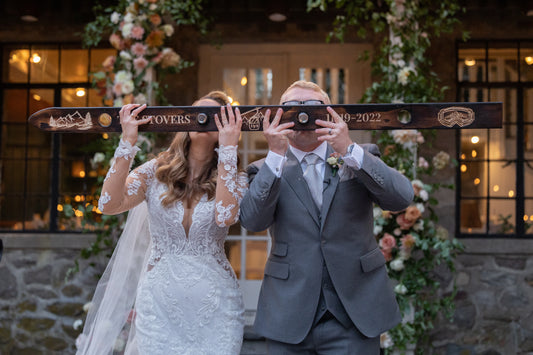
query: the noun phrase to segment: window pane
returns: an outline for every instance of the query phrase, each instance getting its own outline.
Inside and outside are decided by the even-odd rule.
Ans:
[[[28,116],[40,110],[50,107],[54,107],[54,91],[51,89],[31,89],[29,96],[29,114]]]
[[[490,178],[489,195],[492,197],[501,197],[516,198],[516,168],[515,163],[511,162],[490,162],[489,165]]]
[[[237,277],[240,278],[241,272],[241,241],[226,241],[224,246],[226,255]]]
[[[524,218],[525,228],[524,228],[526,233],[533,234],[533,199],[526,199],[525,204],[525,214]],[[527,222],[526,219],[526,215],[527,217]]]
[[[461,196],[466,198],[471,197],[479,197],[486,196],[487,192],[487,180],[486,175],[487,164],[484,162],[461,162]]]
[[[61,89],[61,107],[86,107],[87,97],[87,89],[83,88],[70,88],[66,89]]]
[[[485,227],[486,199],[463,199],[461,202],[461,232],[470,234],[475,233],[485,233]]]
[[[89,64],[88,51],[83,49],[61,49],[61,62],[60,81],[69,83],[74,82],[86,82],[88,78],[88,66]]]
[[[510,234],[515,233],[515,200],[497,200],[493,199],[489,201],[490,205],[490,218],[489,233],[497,233]]]
[[[59,54],[57,49],[43,48],[32,48],[30,55],[30,83],[57,83],[59,79],[58,76]]]
[[[0,228],[5,229],[22,229],[22,222],[23,210],[24,208],[22,195],[19,196],[11,194],[6,195],[2,194],[0,197]],[[4,181],[7,182],[12,181],[8,179],[6,180],[2,180],[2,189],[4,189]]]
[[[521,44],[520,55],[520,76],[522,82],[526,81],[533,82],[533,42],[526,42]]]
[[[346,79],[348,76],[348,69],[342,68],[299,68],[299,80],[312,81],[324,89],[331,99],[332,104],[342,104],[347,102],[347,90]]]
[[[246,243],[246,279],[251,280],[262,280],[263,278],[264,269],[267,258],[267,241],[252,241],[248,240]]]
[[[488,54],[489,62],[489,82],[501,82],[518,81],[518,52],[516,43],[503,44],[497,43],[493,48],[489,48]],[[496,46],[499,48],[494,48]]]
[[[523,110],[524,114],[524,150],[526,159],[533,159],[533,89],[524,90],[524,100],[523,98],[524,108]]]
[[[25,200],[26,204],[25,209],[26,215],[24,221],[24,230],[40,230],[49,228],[49,220],[50,216],[49,205],[50,197],[46,195],[44,196],[28,196]]]
[[[26,83],[28,80],[28,72],[29,60],[30,52],[28,48],[14,48],[8,49],[7,47],[3,55],[8,57],[3,59],[3,63],[9,63],[4,73],[3,78],[3,82],[16,83]]]
[[[465,48],[459,49],[458,56],[458,80],[461,82],[482,82],[486,80],[485,63],[485,48]]]
[[[26,123],[28,116],[27,103],[28,91],[24,89],[4,89],[3,112],[3,122],[11,122]]]
[[[234,100],[232,104],[237,105],[265,105],[272,104],[272,83],[273,77],[271,68],[226,68],[223,72],[223,90]]]

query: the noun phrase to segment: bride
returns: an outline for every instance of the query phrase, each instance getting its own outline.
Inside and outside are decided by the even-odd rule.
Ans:
[[[234,113],[225,94],[215,91],[199,99],[194,106],[221,106],[220,115],[214,115],[218,132],[201,132],[177,133],[168,150],[129,173],[137,148],[138,125],[150,123],[150,118],[136,119],[146,105],[129,104],[122,107],[120,114],[123,136],[115,152],[114,161],[105,179],[98,207],[105,214],[116,214],[129,210],[128,221],[110,262],[97,287],[83,332],[77,340],[78,354],[111,354],[117,339],[131,321],[125,354],[239,354],[242,342],[244,320],[242,295],[234,273],[224,253],[224,241],[230,225],[238,221],[239,204],[247,188],[247,176],[237,170],[237,148],[242,122],[238,108]]]

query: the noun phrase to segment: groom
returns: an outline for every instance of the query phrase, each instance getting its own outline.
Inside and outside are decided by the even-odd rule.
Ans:
[[[333,109],[327,108],[333,122],[317,120],[316,124],[321,127],[313,131],[292,131],[293,123],[279,124],[282,110],[278,110],[270,123],[270,112],[265,115],[263,130],[269,147],[268,157],[249,166],[250,187],[241,204],[241,224],[252,232],[269,229],[272,240],[271,252],[266,264],[254,328],[255,332],[265,337],[269,354],[379,354],[379,335],[400,322],[400,313],[388,277],[383,256],[373,235],[373,202],[385,210],[398,211],[406,208],[413,199],[413,190],[409,180],[380,160],[377,145],[360,145],[351,141],[346,124]],[[328,95],[314,83],[298,80],[290,86],[281,97],[281,104],[294,105],[331,104]],[[335,151],[342,159],[338,171],[326,161]]]

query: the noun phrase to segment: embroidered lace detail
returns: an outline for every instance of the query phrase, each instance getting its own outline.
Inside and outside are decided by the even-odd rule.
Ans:
[[[110,194],[106,191],[100,196],[98,203],[98,208],[102,213],[104,210],[104,205],[110,201],[111,199],[111,198]]]
[[[127,192],[129,196],[138,194],[138,191],[142,184],[136,172],[134,170],[129,176],[133,179],[128,183],[127,188]]]
[[[220,179],[224,181],[224,185],[234,201],[217,201],[216,208],[217,215],[216,219],[220,227],[223,227],[238,221],[239,215],[238,207],[248,187],[248,182],[246,174],[239,174],[237,168],[237,146],[220,146],[217,150],[219,158],[218,157],[219,166],[222,165],[223,171],[219,168]],[[237,208],[237,212],[233,213],[233,209]]]
[[[113,158],[112,161],[111,166],[105,177],[104,182],[108,180],[111,176],[111,174],[112,174],[116,173],[115,164],[115,158]]]
[[[114,157],[117,158],[122,157],[126,159],[126,160],[130,160],[133,161],[133,159],[138,151],[140,151],[140,148],[136,146],[132,146],[131,143],[121,138],[118,146],[115,151]]]

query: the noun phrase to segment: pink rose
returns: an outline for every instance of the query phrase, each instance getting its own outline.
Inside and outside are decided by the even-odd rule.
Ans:
[[[408,220],[413,222],[414,223],[421,215],[421,211],[414,205],[412,205],[408,207],[405,212],[405,218]]]
[[[109,71],[108,72],[112,70],[116,60],[116,56],[112,55],[106,58],[102,64],[103,67],[105,71]]]
[[[380,249],[384,257],[387,262],[392,260],[392,255],[391,251],[385,251],[382,249]]]
[[[136,39],[141,40],[144,34],[144,29],[140,26],[134,26],[131,31],[131,33],[130,37]]]
[[[132,45],[131,50],[134,55],[138,57],[143,56],[146,52],[146,46],[143,44],[139,42],[136,42],[136,43]]]
[[[413,221],[406,219],[405,214],[406,213],[401,213],[403,214],[399,214],[396,218],[396,221],[402,230],[406,230],[410,228],[414,225],[414,221]]]
[[[396,241],[395,237],[388,233],[385,233],[383,237],[379,240],[379,245],[382,250],[391,252],[390,251],[396,246]]]
[[[118,34],[114,33],[109,37],[109,41],[112,46],[116,49],[120,50],[123,49],[123,42]]]
[[[122,95],[122,84],[120,83],[115,83],[113,86],[113,92],[115,96],[119,96]]]
[[[133,60],[134,68],[138,71],[142,71],[148,65],[148,61],[143,57],[138,57]]]

